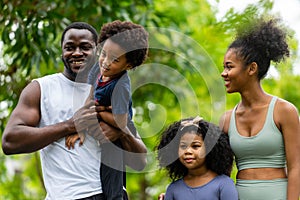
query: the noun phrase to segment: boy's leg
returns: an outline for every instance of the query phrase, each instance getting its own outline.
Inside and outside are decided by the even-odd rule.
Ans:
[[[124,171],[123,162],[123,153],[120,140],[118,140],[112,143],[106,143],[102,145],[101,160],[101,178],[103,194],[104,194],[106,200],[123,200],[123,193],[124,195],[123,186],[123,169]]]
[[[129,200],[127,192],[124,190],[123,189],[124,194],[123,192],[123,200]]]

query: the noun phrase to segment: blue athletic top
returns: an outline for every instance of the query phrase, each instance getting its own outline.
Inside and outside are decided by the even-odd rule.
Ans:
[[[128,113],[131,121],[132,115],[132,104],[131,93],[130,78],[125,70],[120,76],[113,79],[109,81],[105,82],[102,81],[102,77],[100,71],[99,63],[97,62],[92,68],[88,76],[88,83],[92,85],[95,89],[94,94],[95,100],[102,106],[112,106],[112,114],[123,114]]]
[[[232,179],[225,175],[219,175],[206,184],[198,187],[191,187],[185,184],[184,180],[182,179],[175,181],[168,186],[165,196],[164,200],[238,200],[238,194],[233,181]]]
[[[273,119],[273,114],[275,103],[278,97],[273,97],[269,105],[269,106],[264,126],[257,135],[250,137],[246,137],[239,134],[236,127],[235,113],[237,105],[235,107],[231,115],[229,129],[228,133],[231,147],[235,155],[236,163],[239,170],[251,168],[265,168],[269,167],[274,168],[284,168],[286,163],[285,148],[282,133],[278,129]]]

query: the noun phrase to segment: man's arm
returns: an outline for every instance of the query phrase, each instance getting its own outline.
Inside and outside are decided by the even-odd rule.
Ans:
[[[147,163],[147,149],[144,143],[138,133],[137,132],[135,138],[132,134],[122,133],[122,135],[120,139],[124,150],[126,150],[125,155],[125,160],[127,165],[134,169],[138,171],[140,171],[144,169]]]
[[[139,171],[144,169],[147,163],[146,153],[147,155],[147,149],[141,138],[136,131],[136,137],[127,126],[127,114],[119,115],[114,115],[108,110],[103,112],[103,107],[99,106],[96,106],[96,111],[97,109],[98,114],[105,123],[100,124],[102,131],[106,138],[110,141],[114,141],[119,138],[120,138],[124,152],[126,165],[130,166],[131,168]],[[108,123],[112,127],[107,126]],[[101,138],[100,141],[101,143]],[[104,141],[105,143],[105,138]]]
[[[12,113],[4,131],[2,139],[2,148],[5,154],[30,153],[36,151],[61,138],[71,133],[76,132],[74,123],[71,120],[42,128],[37,128],[41,117],[40,108],[40,103],[41,93],[39,83],[35,81],[33,81],[25,87],[20,96],[19,101],[16,107]]]
[[[144,169],[147,163],[147,149],[145,145],[137,132],[137,134],[136,138],[131,134],[127,134],[103,122],[100,122],[100,126],[102,130],[102,132],[105,137],[105,139],[99,142],[105,142],[105,140],[114,141],[118,139],[120,139],[124,150],[125,150],[125,161],[126,165],[127,165],[133,169],[136,170],[140,171]]]

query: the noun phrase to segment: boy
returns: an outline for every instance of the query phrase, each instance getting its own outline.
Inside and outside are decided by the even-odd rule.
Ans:
[[[94,85],[95,90],[94,94],[96,105],[101,105],[101,110],[99,119],[120,129],[124,132],[136,136],[136,130],[132,118],[132,107],[130,81],[127,71],[135,68],[141,65],[146,59],[148,51],[148,34],[142,26],[129,22],[122,22],[118,20],[103,25],[101,29],[98,44],[100,51],[99,61],[94,67],[90,73],[89,82]],[[123,159],[123,150],[119,139],[112,143],[110,142],[101,144],[102,151],[101,154],[101,174],[102,188],[106,199],[127,199],[125,188],[125,177]],[[73,140],[71,146],[74,146],[75,141],[80,137],[80,144],[82,144],[85,136],[83,134],[72,136],[66,140]],[[98,76],[97,81],[93,80]]]

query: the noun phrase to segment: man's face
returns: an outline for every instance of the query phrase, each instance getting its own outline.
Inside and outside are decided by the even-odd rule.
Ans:
[[[91,67],[95,64],[96,58],[96,45],[93,39],[93,35],[89,30],[85,29],[71,29],[66,32],[62,45],[62,58],[65,65],[64,74],[70,79],[74,81],[76,77],[85,82],[89,71]],[[76,76],[80,73],[80,77]]]

